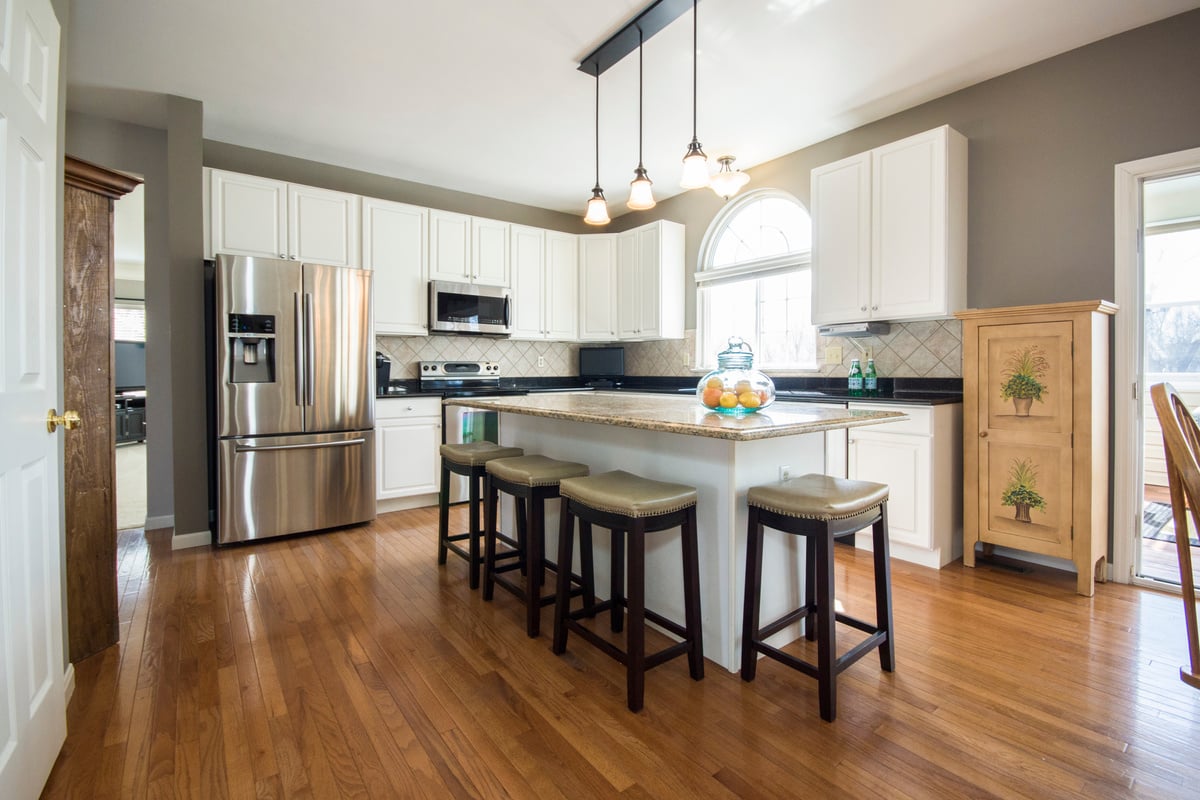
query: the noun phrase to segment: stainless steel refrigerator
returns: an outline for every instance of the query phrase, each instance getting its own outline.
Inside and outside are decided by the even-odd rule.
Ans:
[[[375,518],[374,391],[370,271],[265,258],[218,255],[213,282],[214,379],[217,542],[223,544],[361,523]]]

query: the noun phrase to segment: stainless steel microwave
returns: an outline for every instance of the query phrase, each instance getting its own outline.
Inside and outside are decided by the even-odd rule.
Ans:
[[[511,290],[506,287],[488,286],[442,281],[429,281],[429,316],[431,332],[453,332],[506,336],[512,333],[512,303]]]

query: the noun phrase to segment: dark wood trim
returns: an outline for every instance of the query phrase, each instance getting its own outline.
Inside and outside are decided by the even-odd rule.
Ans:
[[[66,185],[103,195],[112,199],[118,199],[132,191],[143,182],[141,179],[122,173],[67,155],[64,158],[64,180]]]

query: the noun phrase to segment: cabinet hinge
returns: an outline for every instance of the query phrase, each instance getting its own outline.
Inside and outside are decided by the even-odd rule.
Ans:
[[[1070,528],[1070,536],[1072,542],[1074,538],[1074,529],[1072,525]]]
[[[1069,446],[1073,448],[1074,444],[1074,436],[1073,432],[1069,434],[1070,437],[1069,442]]]
[[[1134,400],[1138,400],[1138,384],[1136,381],[1132,383],[1132,396]]]

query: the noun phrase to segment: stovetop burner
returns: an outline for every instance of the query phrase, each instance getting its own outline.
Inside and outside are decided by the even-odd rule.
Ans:
[[[459,361],[421,361],[418,365],[420,387],[422,391],[439,391],[460,396],[470,394],[497,393],[501,391],[499,387],[501,372],[499,363],[492,361]]]

